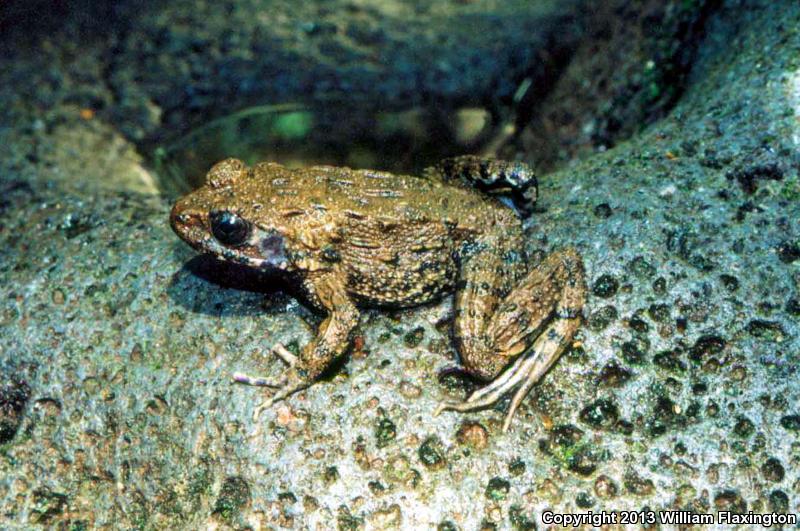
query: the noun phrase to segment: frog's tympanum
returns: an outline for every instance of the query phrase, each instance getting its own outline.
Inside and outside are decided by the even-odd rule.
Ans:
[[[272,351],[290,365],[279,382],[235,373],[234,381],[278,389],[258,411],[313,383],[321,373],[346,352],[363,307],[399,308],[419,305],[454,292],[454,340],[465,372],[488,383],[462,402],[441,404],[436,413],[446,409],[468,411],[488,407],[516,388],[503,426],[506,430],[521,401],[572,340],[580,324],[586,286],[581,259],[574,249],[557,250],[534,267],[526,256],[521,222],[516,212],[498,200],[497,193],[509,193],[519,210],[529,210],[536,198],[536,179],[525,164],[466,157],[447,159],[418,178],[384,172],[322,166],[293,170],[274,163],[260,163],[251,168],[235,158],[222,161],[209,170],[205,186],[180,199],[172,210],[170,222],[177,235],[197,249],[238,264],[282,274],[325,317],[314,339],[296,356],[279,344]]]

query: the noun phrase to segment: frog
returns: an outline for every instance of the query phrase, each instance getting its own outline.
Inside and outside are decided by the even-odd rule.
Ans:
[[[193,248],[216,258],[277,276],[323,317],[314,338],[294,354],[279,342],[269,350],[288,365],[280,378],[272,379],[235,372],[231,377],[236,383],[273,388],[272,394],[255,408],[255,418],[272,405],[311,385],[350,350],[361,312],[368,308],[401,309],[425,304],[453,295],[452,339],[460,363],[456,368],[483,384],[461,401],[444,400],[433,412],[434,416],[446,410],[469,412],[492,407],[511,394],[502,429],[507,431],[523,399],[573,341],[582,323],[586,286],[582,257],[573,246],[556,250],[534,264],[526,251],[523,222],[533,210],[538,196],[538,184],[533,170],[526,163],[466,155],[446,159],[416,176],[325,165],[291,168],[272,161],[248,165],[237,159],[225,159],[208,170],[204,185],[175,201],[169,220],[173,231]]]

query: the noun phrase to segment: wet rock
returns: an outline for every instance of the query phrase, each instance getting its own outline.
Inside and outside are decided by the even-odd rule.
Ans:
[[[639,365],[645,362],[646,356],[646,352],[649,347],[649,343],[646,339],[637,338],[626,342],[621,345],[621,352],[624,360],[632,364]]]
[[[578,344],[573,344],[563,355],[565,359],[566,359],[573,363],[581,365],[585,364],[588,360],[587,354],[584,347]]]
[[[681,359],[681,353],[675,350],[670,350],[661,352],[655,355],[653,359],[654,364],[662,368],[671,372],[678,373],[684,372],[687,368],[687,364]]]
[[[785,470],[779,459],[770,456],[761,466],[761,471],[763,476],[767,481],[776,482],[781,482],[785,475]]]
[[[338,509],[337,514],[337,526],[340,531],[357,531],[364,529],[365,519],[361,517],[352,514],[349,508],[345,505],[341,505]]]
[[[459,444],[466,446],[479,451],[484,449],[488,446],[489,438],[486,428],[481,424],[477,422],[471,422],[467,421],[462,423],[456,434],[456,439]]]
[[[130,114],[141,113],[147,102],[159,108],[161,121],[174,128],[219,114],[220,109],[240,108],[252,102],[297,101],[309,98],[334,98],[358,108],[381,101],[384,108],[413,108],[421,94],[442,102],[460,100],[471,94],[471,101],[483,101],[482,93],[489,98],[511,98],[517,85],[499,81],[513,72],[511,79],[523,78],[528,69],[521,66],[532,62],[548,28],[570,12],[536,10],[538,16],[515,9],[493,9],[488,17],[459,5],[443,10],[390,9],[385,7],[320,9],[315,3],[300,6],[275,3],[268,24],[260,15],[260,4],[227,1],[187,10],[179,5],[131,11],[126,25],[129,29],[117,38],[117,53],[106,75],[116,94],[131,102],[120,119],[131,120]],[[509,44],[495,51],[490,62],[482,51],[490,43],[502,40]],[[191,38],[171,22],[179,14],[191,29]],[[144,135],[152,135],[157,124],[144,121]],[[541,29],[533,34],[525,30],[531,23]],[[447,37],[434,28],[450,26]]]
[[[509,473],[513,476],[520,476],[525,472],[526,468],[526,463],[521,459],[517,458],[509,463]]]
[[[526,149],[532,152],[533,158],[547,161],[547,167],[562,159],[567,160],[578,154],[611,147],[638,130],[641,124],[655,120],[670,108],[683,92],[690,64],[698,49],[706,19],[718,5],[714,2],[701,1],[690,4],[655,3],[637,4],[621,1],[600,3],[592,12],[591,28],[601,40],[591,44],[587,42],[577,48],[572,60],[545,99],[523,134]],[[676,159],[698,150],[696,142],[687,139],[670,154]],[[641,47],[634,51],[630,49],[630,42],[641,39]]]
[[[376,511],[370,515],[369,522],[372,528],[378,530],[398,529],[402,528],[402,524],[403,520],[401,508],[398,504],[391,504],[388,508],[382,509]]]
[[[653,291],[658,294],[662,295],[666,293],[667,289],[667,285],[666,281],[663,277],[659,277],[653,281],[652,286]]]
[[[640,334],[645,334],[650,330],[650,325],[642,318],[640,313],[636,312],[628,321],[628,325],[631,329]]]
[[[603,367],[598,376],[598,384],[608,387],[620,387],[630,380],[633,375],[631,371],[621,366],[614,362],[610,362]]]
[[[791,431],[800,431],[800,415],[784,415],[780,420],[780,425],[785,429]]]
[[[604,219],[609,218],[613,212],[611,208],[608,203],[601,203],[596,206],[593,211],[595,216],[599,218]]]
[[[323,475],[323,480],[327,486],[336,482],[340,477],[340,475],[337,466],[329,466],[324,469]]]
[[[533,531],[537,529],[536,524],[536,517],[532,514],[525,514],[522,508],[516,505],[512,505],[509,509],[509,520],[514,530],[525,531]]]
[[[550,432],[548,442],[560,447],[571,447],[583,438],[583,431],[572,425],[562,425],[556,427]]]
[[[597,497],[602,500],[607,500],[612,499],[618,495],[619,489],[615,481],[607,475],[599,475],[594,483],[594,492]]]
[[[404,380],[400,384],[399,390],[402,396],[408,399],[418,398],[422,395],[422,390],[419,386],[412,383]]]
[[[388,459],[384,468],[384,477],[388,483],[398,484],[410,488],[414,488],[420,483],[420,473],[415,469],[411,467],[410,459],[403,455],[395,455]]]
[[[627,265],[627,269],[640,280],[647,280],[653,277],[656,272],[656,268],[642,256],[637,256]]]
[[[716,264],[705,252],[705,246],[701,240],[703,237],[695,229],[682,229],[678,230],[669,230],[665,231],[667,240],[666,245],[667,250],[673,253],[679,258],[689,265],[703,272],[710,272],[716,268]]]
[[[562,425],[554,428],[550,433],[548,439],[540,440],[539,445],[542,451],[556,458],[563,467],[582,476],[589,476],[597,469],[598,457],[589,444],[583,441],[583,431],[572,425]]]
[[[641,496],[645,497],[650,495],[655,491],[655,486],[652,480],[642,477],[634,471],[628,471],[623,478],[623,484],[627,492],[636,496]]]
[[[491,500],[497,501],[504,500],[507,496],[510,489],[510,484],[508,480],[500,477],[493,477],[488,483],[485,492],[486,497]]]
[[[651,414],[646,420],[645,426],[648,432],[651,436],[659,436],[664,434],[671,429],[679,425],[682,417],[678,412],[677,405],[668,396],[660,396],[656,398]]]
[[[250,501],[251,493],[250,486],[247,481],[240,477],[228,477],[224,481],[214,506],[214,513],[219,516],[222,520],[229,522],[233,522],[237,519],[240,512]]]
[[[0,384],[0,445],[12,440],[16,433],[22,421],[24,412],[31,393],[30,385],[19,375],[10,372],[10,370],[0,370],[0,376],[5,381]]]
[[[775,489],[769,495],[769,507],[770,511],[781,514],[785,514],[789,512],[789,497],[784,491]]]
[[[599,331],[604,329],[610,325],[618,317],[618,313],[615,307],[610,305],[602,307],[591,314],[588,319],[588,324],[591,329],[595,331]]]
[[[667,304],[652,304],[648,309],[648,314],[655,322],[665,323],[669,321],[671,316],[671,307]]]
[[[397,430],[395,424],[388,417],[384,409],[379,407],[378,412],[379,417],[378,418],[375,427],[375,435],[377,447],[381,448],[385,447],[394,442],[397,434]]]
[[[445,454],[441,441],[436,437],[428,437],[421,445],[418,450],[418,456],[423,465],[429,469],[435,470],[443,467],[446,463]]]
[[[721,274],[720,279],[722,283],[726,290],[730,292],[735,292],[739,287],[739,280],[734,276],[726,274]]]
[[[740,438],[748,438],[754,433],[755,427],[752,421],[746,417],[742,416],[736,419],[737,420],[734,426],[733,431],[736,436]]]
[[[777,249],[778,255],[780,260],[785,263],[790,264],[800,259],[800,244],[793,242],[784,242],[779,245]]]
[[[734,490],[727,489],[720,492],[714,496],[714,502],[715,508],[719,511],[727,511],[735,513],[747,513],[747,502],[742,498],[738,492]]]
[[[710,357],[720,354],[724,349],[726,345],[726,342],[721,336],[711,334],[713,335],[704,335],[698,338],[693,346],[689,349],[689,357],[692,361],[700,363],[705,361]]]
[[[590,448],[584,445],[579,445],[565,457],[569,470],[581,476],[587,477],[594,473],[597,468],[599,460],[599,456]]]
[[[613,427],[619,419],[619,411],[615,402],[610,399],[599,399],[583,408],[579,414],[579,419],[584,423],[596,429],[607,429]]]
[[[768,341],[779,341],[783,339],[786,334],[781,323],[762,319],[752,319],[747,325],[747,331],[753,336],[760,339]]]
[[[415,348],[421,343],[424,338],[425,331],[423,327],[417,327],[407,333],[404,337],[404,342],[407,348]]]
[[[60,515],[64,510],[69,500],[66,495],[46,489],[34,490],[33,506],[31,510],[33,514],[33,522],[40,524],[47,524]]]
[[[686,445],[682,442],[678,442],[675,446],[674,450],[676,455],[681,456],[686,454],[687,450],[687,449]]]
[[[595,296],[603,298],[610,298],[616,293],[619,287],[619,283],[614,276],[606,274],[601,276],[596,279],[593,285],[592,292]]]
[[[773,161],[767,162],[754,162],[730,171],[726,175],[728,179],[736,180],[744,191],[748,194],[753,194],[757,191],[759,181],[766,180],[773,180],[778,181],[783,179],[785,173],[785,169],[781,163]]]

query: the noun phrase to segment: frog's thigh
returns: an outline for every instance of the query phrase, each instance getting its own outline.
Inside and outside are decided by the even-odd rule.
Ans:
[[[454,301],[455,307],[454,333],[455,345],[461,357],[462,364],[467,371],[476,376],[485,379],[490,379],[496,372],[486,369],[493,364],[492,358],[496,357],[493,338],[486,333],[495,312],[500,304],[525,273],[526,267],[516,249],[522,244],[516,239],[510,241],[502,237],[495,237],[479,243],[472,256],[460,264],[458,282]],[[508,257],[515,257],[513,261]]]
[[[499,300],[489,312],[481,315],[483,322],[478,322],[477,316],[464,309],[456,317],[456,337],[463,333],[472,334],[478,331],[477,340],[461,341],[460,350],[465,369],[476,376],[488,380],[494,379],[512,358],[529,349],[543,329],[554,317],[564,319],[569,326],[554,327],[546,333],[560,336],[547,339],[561,346],[553,352],[552,357],[556,358],[578,328],[580,312],[584,302],[585,292],[584,276],[580,258],[573,249],[566,249],[551,254],[544,261],[514,284],[510,292]]]

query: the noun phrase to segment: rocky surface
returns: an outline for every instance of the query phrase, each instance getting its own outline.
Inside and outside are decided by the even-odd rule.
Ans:
[[[522,80],[547,59],[538,56],[555,40],[565,49],[575,44],[579,34],[575,13],[579,0],[538,2],[486,0],[463,2],[372,1],[300,2],[241,0],[206,1],[157,2],[144,9],[138,2],[116,2],[112,5],[76,1],[60,8],[33,4],[15,10],[43,15],[37,25],[52,24],[54,32],[45,38],[27,24],[7,20],[6,55],[25,71],[3,77],[19,80],[25,75],[39,98],[56,104],[61,94],[101,113],[130,139],[152,141],[174,136],[210,119],[251,104],[301,102],[322,106],[345,105],[350,108],[405,109],[418,105],[452,107],[480,101],[493,106],[510,100]],[[80,90],[70,90],[70,84],[80,85]],[[62,68],[44,67],[55,62]]]
[[[263,354],[275,340],[298,345],[308,340],[318,320],[270,281],[196,257],[167,227],[168,199],[154,193],[156,181],[143,164],[136,143],[155,127],[171,127],[161,104],[130,116],[119,93],[109,85],[109,36],[84,30],[98,23],[78,17],[59,30],[76,37],[44,39],[37,60],[22,41],[6,41],[0,89],[0,334],[0,517],[8,528],[343,528],[530,529],[546,508],[566,513],[630,508],[800,512],[800,411],[797,375],[800,352],[800,178],[800,7],[794,2],[729,1],[710,12],[683,93],[665,117],[626,142],[588,156],[541,178],[541,208],[528,225],[530,250],[546,252],[570,243],[583,253],[592,289],[580,342],[559,361],[525,403],[507,435],[500,432],[501,411],[430,417],[439,401],[461,397],[472,384],[453,378],[436,379],[438,371],[455,363],[449,336],[450,302],[397,313],[370,311],[363,320],[351,359],[335,375],[252,420],[263,391],[230,384],[232,371],[279,373],[281,362]],[[152,79],[133,79],[132,94],[156,94]],[[158,10],[143,13],[132,22],[158,28]],[[170,112],[193,116],[183,99]],[[158,51],[153,60],[173,61],[169,53]],[[140,53],[123,38],[115,46]],[[285,27],[304,22],[290,13]],[[204,18],[199,7],[186,24]],[[414,9],[396,15],[414,21]]]
[[[521,138],[525,153],[543,170],[549,170],[563,162],[598,149],[607,149],[665,116],[686,90],[688,76],[707,28],[706,19],[721,4],[716,0],[703,0],[680,2],[614,0],[595,4],[596,10],[583,23],[588,36],[568,55],[566,65],[556,70],[557,78],[538,95],[533,90],[527,97],[529,105],[522,105],[520,113],[525,125]]]

